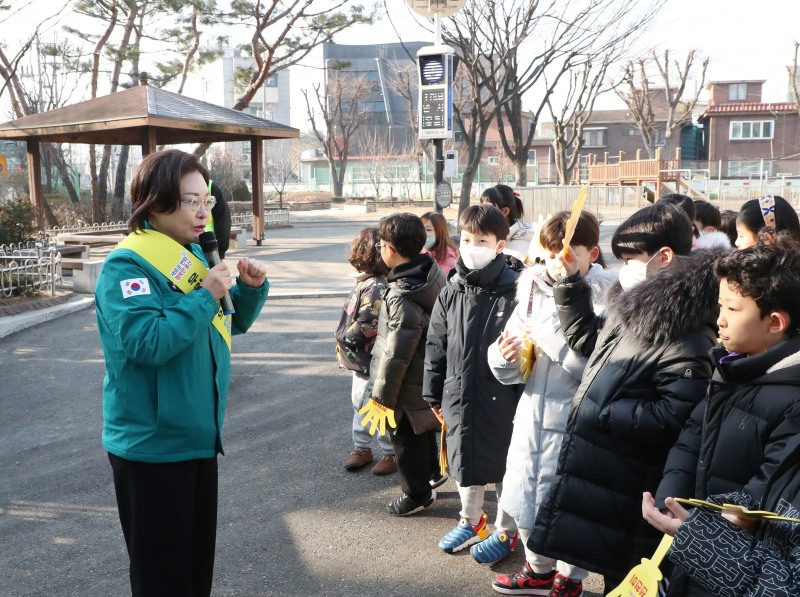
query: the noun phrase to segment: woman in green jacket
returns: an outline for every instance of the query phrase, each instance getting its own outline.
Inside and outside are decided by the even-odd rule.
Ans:
[[[269,291],[265,266],[251,259],[240,258],[238,283],[234,285],[225,262],[209,268],[198,242],[215,201],[208,191],[208,172],[195,156],[174,149],[147,155],[137,170],[131,184],[132,215],[129,224],[131,233],[106,259],[95,289],[98,328],[105,359],[103,444],[111,460],[120,519],[130,558],[130,577],[133,595],[210,595],[213,573],[217,508],[217,453],[223,453],[221,435],[230,377],[230,334],[244,333],[257,317]],[[236,314],[224,315],[218,301],[229,291]]]

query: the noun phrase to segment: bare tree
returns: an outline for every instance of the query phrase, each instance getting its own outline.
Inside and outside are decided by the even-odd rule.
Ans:
[[[38,42],[40,30],[53,19],[59,16],[68,7],[68,2],[54,14],[50,15],[37,24],[34,31],[13,56],[8,57],[4,50],[4,44],[0,44],[0,76],[3,82],[0,94],[8,93],[14,117],[19,118],[33,114],[39,111],[58,107],[66,102],[70,94],[64,84],[59,85],[56,80],[57,75],[55,57],[59,56],[62,66],[69,64],[74,58],[74,49],[61,43],[56,50],[55,44],[46,44],[42,47]],[[79,198],[59,145],[44,143],[42,147],[42,160],[47,165],[52,165],[56,168],[71,201],[77,203]],[[43,57],[52,56],[53,71],[50,79],[45,71],[37,74],[37,91],[25,89],[18,72],[24,58],[28,57],[31,52],[35,52],[37,65],[41,63]],[[49,225],[56,225],[57,221],[47,200],[43,197],[44,216]],[[63,68],[58,78],[63,81],[70,68]],[[0,3],[0,11],[8,10],[8,6]],[[45,171],[49,181],[49,166]]]
[[[204,157],[208,168],[215,185],[219,186],[226,198],[230,200],[236,185],[240,180],[238,163],[239,159],[239,155],[229,151],[226,144],[221,144],[210,149]]]
[[[275,190],[279,198],[279,209],[283,208],[282,203],[287,183],[298,178],[302,146],[299,139],[272,140],[266,143],[265,154],[266,165],[264,178]]]
[[[629,38],[637,31],[650,24],[661,3],[654,1],[643,3],[632,0],[583,0],[576,2],[513,0],[491,0],[471,4],[457,13],[443,30],[444,41],[455,48],[466,82],[461,90],[466,93],[461,107],[454,106],[455,118],[466,142],[466,162],[463,174],[459,210],[463,210],[470,202],[471,187],[482,157],[487,131],[503,108],[512,134],[509,140],[500,119],[499,128],[504,148],[517,166],[518,184],[525,180],[528,152],[536,126],[521,131],[521,95],[535,87],[540,90],[542,101],[532,112],[534,124],[559,80],[572,67],[576,56],[601,53]]]
[[[572,172],[578,161],[584,143],[583,130],[593,111],[595,102],[598,96],[609,89],[610,85],[604,83],[608,69],[612,61],[612,55],[606,54],[597,61],[590,59],[578,68],[571,71],[567,80],[568,85],[565,98],[559,110],[554,106],[551,98],[546,99],[552,120],[554,136],[552,145],[559,184],[569,184],[572,179]]]
[[[654,158],[658,130],[663,131],[665,149],[669,149],[675,131],[680,131],[686,124],[691,122],[692,114],[703,86],[709,59],[701,59],[694,50],[689,51],[682,65],[677,59],[671,62],[669,50],[664,50],[663,58],[653,50],[647,57],[628,62],[625,67],[623,81],[628,87],[617,91],[617,95],[625,102],[650,158]],[[687,82],[693,78],[697,84],[692,94],[687,95]],[[650,79],[654,70],[658,77],[658,87],[652,89]]]
[[[248,84],[231,108],[239,111],[247,107],[269,77],[300,62],[316,47],[330,40],[338,33],[357,23],[372,23],[374,11],[368,12],[363,5],[346,0],[334,0],[321,9],[320,3],[313,0],[268,0],[264,1],[232,0],[231,11],[223,16],[222,22],[234,25],[246,24],[251,27],[250,51],[256,64]],[[201,143],[194,150],[195,155],[202,156],[211,143]]]
[[[386,137],[378,133],[377,129],[373,129],[370,134],[366,135],[361,141],[359,149],[360,157],[356,167],[359,177],[363,177],[369,180],[374,190],[374,195],[376,200],[380,199],[380,190],[384,175],[385,164],[386,156],[389,151],[388,144]]]
[[[344,177],[354,135],[369,115],[362,104],[363,97],[371,90],[371,83],[362,75],[344,70],[346,64],[334,65],[327,70],[327,80],[325,89],[319,84],[313,85],[314,105],[310,102],[308,90],[303,90],[307,111],[313,132],[322,145],[329,167],[334,196],[339,197],[343,195]]]

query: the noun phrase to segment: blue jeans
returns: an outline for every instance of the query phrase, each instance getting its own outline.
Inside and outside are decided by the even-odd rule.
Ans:
[[[353,443],[356,449],[364,450],[371,449],[372,437],[366,428],[360,424],[364,416],[357,412],[363,405],[365,392],[369,381],[369,376],[353,371],[353,378],[351,396],[352,403],[354,410],[354,414],[352,426],[352,435]],[[387,434],[376,436],[377,442],[382,450],[384,455],[394,455],[394,450],[387,429]]]

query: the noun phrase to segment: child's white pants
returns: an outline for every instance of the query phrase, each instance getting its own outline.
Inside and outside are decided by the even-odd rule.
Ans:
[[[460,516],[468,519],[472,525],[477,524],[483,513],[484,494],[486,486],[484,485],[464,487],[457,483],[457,486],[461,501],[462,507]],[[498,505],[495,523],[495,527],[500,530],[507,529],[516,529],[516,525],[513,518],[504,512]],[[502,483],[495,483],[495,492],[499,503],[502,492]]]
[[[574,581],[581,581],[588,576],[588,571],[576,566],[560,561],[536,554],[527,547],[527,542],[532,530],[519,528],[520,540],[524,546],[526,559],[534,573],[541,574],[546,574],[555,569],[560,574]]]

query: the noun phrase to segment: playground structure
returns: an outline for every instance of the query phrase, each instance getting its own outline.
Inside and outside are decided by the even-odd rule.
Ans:
[[[642,159],[642,150],[637,150],[635,160],[625,160],[625,152],[619,152],[618,161],[612,163],[608,152],[604,152],[602,162],[598,163],[596,154],[588,155],[588,161],[575,170],[574,184],[587,184],[591,186],[630,186],[645,187],[650,202],[668,192],[683,193],[695,199],[708,199],[704,192],[695,188],[691,181],[697,174],[707,181],[709,172],[705,170],[698,171],[681,168],[681,149],[677,148],[673,159],[663,159],[661,148],[656,148],[655,157]]]

